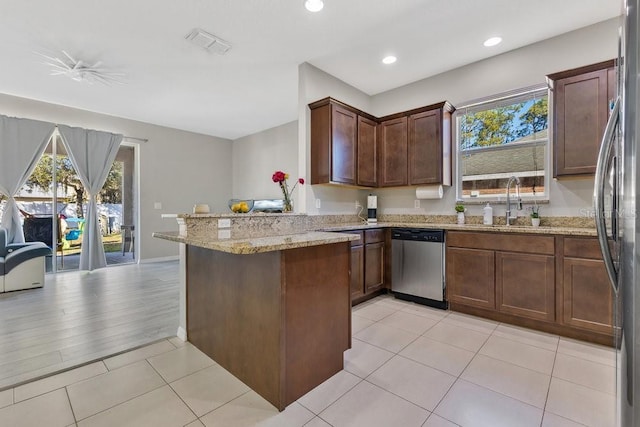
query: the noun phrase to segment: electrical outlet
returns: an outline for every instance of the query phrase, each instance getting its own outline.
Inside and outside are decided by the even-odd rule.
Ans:
[[[229,218],[224,218],[222,219],[218,219],[218,228],[230,228],[231,226],[231,219]]]
[[[316,209],[320,209],[321,207],[321,199],[317,198],[316,200],[315,198],[315,207]]]
[[[162,209],[162,205],[161,202],[154,202],[154,209],[156,210],[160,210]]]
[[[420,201],[419,199],[415,199],[414,202],[414,208],[419,209],[420,207]]]
[[[355,208],[357,209],[361,208],[361,205],[359,201],[357,199],[355,202]]]

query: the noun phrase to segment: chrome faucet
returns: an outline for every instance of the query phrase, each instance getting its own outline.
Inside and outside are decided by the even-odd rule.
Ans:
[[[506,226],[511,226],[510,221],[517,218],[517,215],[511,217],[511,206],[510,189],[512,182],[515,182],[516,187],[517,201],[516,205],[518,210],[522,210],[522,201],[520,195],[520,182],[519,178],[515,176],[511,176],[508,181],[506,191],[507,204],[506,211]]]

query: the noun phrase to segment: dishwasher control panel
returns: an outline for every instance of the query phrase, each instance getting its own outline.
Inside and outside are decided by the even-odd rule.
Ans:
[[[431,242],[437,242],[439,243],[444,242],[444,230],[413,229],[392,229],[392,239],[399,240],[409,240]]]

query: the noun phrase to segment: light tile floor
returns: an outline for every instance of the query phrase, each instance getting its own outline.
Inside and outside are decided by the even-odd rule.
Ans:
[[[614,425],[615,353],[610,349],[461,314],[437,310],[383,296],[353,308],[353,347],[345,353],[345,369],[304,396],[280,413],[271,405],[190,344],[174,338],[162,341],[66,372],[0,392],[0,426],[190,426],[305,426],[309,427],[346,426],[403,426],[444,427],[448,426],[537,427],[585,426],[604,427]]]

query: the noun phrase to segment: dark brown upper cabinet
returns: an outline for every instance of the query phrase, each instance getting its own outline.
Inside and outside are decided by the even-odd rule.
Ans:
[[[378,162],[377,139],[377,121],[362,116],[358,116],[357,160],[356,167],[357,185],[368,187],[376,187],[378,182]]]
[[[547,77],[553,92],[553,136],[554,158],[554,177],[581,175],[591,175],[595,173],[597,157],[608,118],[610,102],[616,97],[616,73],[614,60],[611,60],[587,66],[552,74]]]
[[[432,184],[451,185],[451,115],[453,108],[449,103],[445,102],[384,117],[379,119],[331,98],[325,98],[309,105],[311,112],[311,184],[335,183],[367,187],[385,187]]]
[[[381,118],[379,137],[380,155],[380,172],[379,187],[434,184],[451,185],[451,115],[453,108],[448,102],[436,104]]]
[[[373,116],[369,116],[352,107],[330,98],[326,98],[309,105],[311,114],[311,184],[318,184],[335,183],[357,186],[375,187],[377,183],[377,167],[376,130],[377,122]]]
[[[408,139],[409,185],[415,185],[434,184],[451,185],[451,108],[447,103],[443,105],[420,113],[413,114],[408,117],[409,132]]]
[[[379,141],[380,151],[380,174],[379,187],[404,186],[408,185],[408,176],[407,172],[408,158],[408,138],[407,117],[392,118],[394,119],[385,120],[380,123]]]

